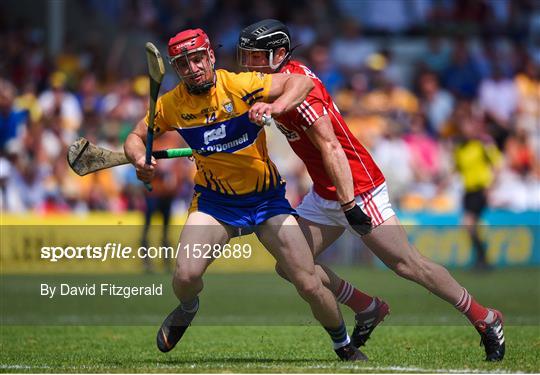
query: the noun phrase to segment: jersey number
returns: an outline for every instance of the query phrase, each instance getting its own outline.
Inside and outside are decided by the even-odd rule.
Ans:
[[[217,113],[213,112],[209,115],[210,114],[205,114],[205,123],[208,124],[213,122],[216,121],[216,114]]]

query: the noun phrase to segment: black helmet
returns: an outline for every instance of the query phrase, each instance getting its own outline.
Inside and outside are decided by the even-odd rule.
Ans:
[[[265,19],[244,28],[241,32],[239,37],[237,50],[238,54],[238,64],[244,67],[268,67],[266,66],[254,66],[249,64],[249,55],[245,52],[256,51],[263,51],[268,52],[269,67],[275,70],[285,61],[288,59],[291,48],[290,45],[290,34],[287,26],[278,20],[270,19]],[[273,54],[275,50],[282,47],[286,48],[287,54],[286,58],[278,65],[273,65]]]

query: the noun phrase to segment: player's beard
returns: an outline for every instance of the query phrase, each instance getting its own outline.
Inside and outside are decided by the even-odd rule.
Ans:
[[[201,95],[207,93],[215,84],[216,78],[214,69],[210,66],[205,65],[204,72],[199,72],[195,73],[182,77],[183,80],[190,94]]]

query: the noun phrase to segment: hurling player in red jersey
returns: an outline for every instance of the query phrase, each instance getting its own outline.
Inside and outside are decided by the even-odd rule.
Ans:
[[[241,31],[238,43],[238,63],[249,70],[270,73],[302,74],[311,77],[315,86],[304,101],[295,109],[275,118],[276,125],[286,137],[294,151],[304,162],[315,185],[297,208],[300,225],[316,257],[341,236],[346,229],[360,236],[363,241],[386,265],[400,276],[418,283],[454,306],[468,318],[480,334],[486,353],[486,361],[502,360],[505,352],[502,315],[499,311],[482,306],[440,265],[421,255],[408,239],[390,204],[385,178],[367,151],[352,134],[322,82],[304,65],[291,59],[291,43],[288,28],[277,20],[267,19],[248,26]],[[363,346],[373,330],[389,312],[389,306],[381,299],[364,294],[323,265],[317,265],[317,270],[326,286],[333,292],[339,302],[346,304],[356,313],[356,324],[352,337],[355,346]],[[276,267],[282,277],[284,273]]]

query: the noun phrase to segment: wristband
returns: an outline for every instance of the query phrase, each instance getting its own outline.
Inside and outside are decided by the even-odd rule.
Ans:
[[[354,200],[356,199],[352,199],[352,200],[346,203],[342,204],[341,203],[341,207],[344,207],[356,201]]]

